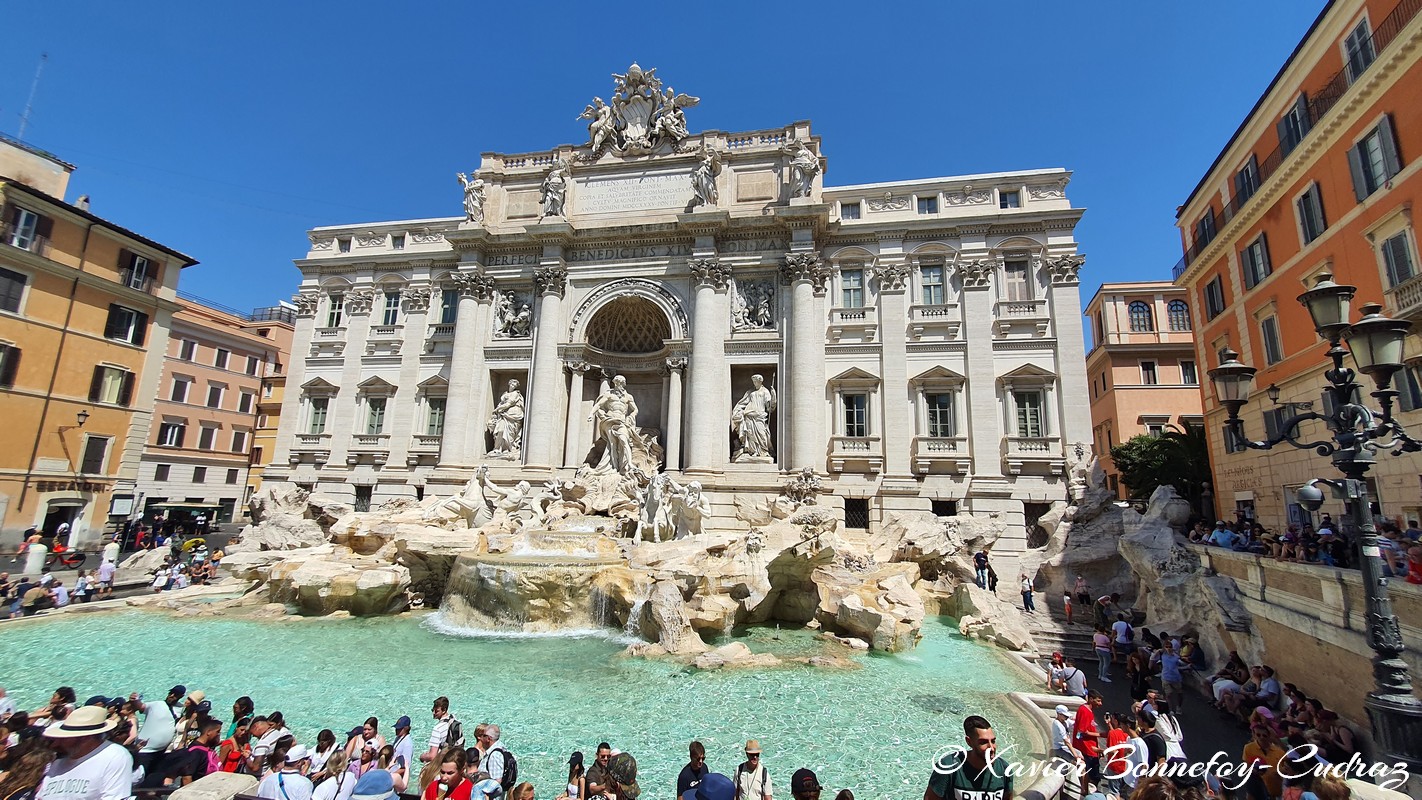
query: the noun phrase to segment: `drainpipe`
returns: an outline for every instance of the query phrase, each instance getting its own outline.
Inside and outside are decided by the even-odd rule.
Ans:
[[[90,222],[86,228],[81,249],[81,256],[76,275],[71,285],[66,313],[46,392],[43,401],[41,415],[37,428],[18,503],[18,509],[23,510],[28,496],[36,458],[44,434],[48,412],[50,407],[71,320],[80,279],[79,275],[84,272],[91,231],[95,223]]]

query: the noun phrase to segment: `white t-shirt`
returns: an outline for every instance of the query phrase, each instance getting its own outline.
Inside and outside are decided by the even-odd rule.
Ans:
[[[37,800],[125,800],[132,796],[132,782],[133,760],[126,748],[112,742],[106,742],[83,758],[76,760],[61,758],[49,764],[37,794]]]
[[[314,788],[310,780],[296,772],[283,770],[269,775],[260,782],[257,792],[257,796],[266,800],[312,800]]]
[[[1066,726],[1058,719],[1054,717],[1051,722],[1052,729],[1051,750],[1057,750],[1068,751],[1068,746],[1070,739],[1070,735]]]
[[[760,800],[764,796],[772,794],[772,782],[768,769],[762,765],[758,765],[753,771],[746,771],[738,767],[735,775],[736,795],[737,800]]]
[[[1111,625],[1112,630],[1115,634],[1115,642],[1123,644],[1129,644],[1131,640],[1127,637],[1127,633],[1132,628],[1127,621],[1119,620]]]
[[[310,757],[310,765],[309,772],[313,774],[322,771],[331,756],[338,751],[338,747],[333,743],[327,750],[323,751],[312,749]]]
[[[284,736],[290,734],[289,729],[283,727],[271,729],[260,738],[251,750],[251,757],[259,757],[264,769],[266,759],[272,752],[277,741]]]
[[[1138,737],[1129,737],[1128,742],[1133,746],[1133,750],[1126,754],[1128,766],[1126,774],[1122,776],[1124,781],[1129,787],[1134,788],[1140,776],[1144,774],[1147,764],[1148,750],[1142,738]]]
[[[146,703],[143,709],[145,716],[137,738],[148,742],[140,749],[141,753],[164,752],[174,739],[177,720],[181,717],[181,707],[171,707],[164,701]]]
[[[111,541],[105,545],[102,551],[102,558],[104,561],[115,562],[120,554],[120,546],[117,542]]]
[[[410,734],[406,734],[397,738],[393,745],[394,749],[395,760],[404,766],[408,777],[413,761],[413,742]]]
[[[431,733],[428,743],[429,748],[443,749],[449,732],[450,723],[454,718],[448,712],[444,717],[440,718],[435,724]]]
[[[103,583],[112,583],[116,569],[112,561],[106,560],[101,564],[97,570],[99,581]]]
[[[56,607],[66,607],[70,602],[70,597],[69,592],[63,585],[57,585],[54,587],[55,599],[55,603]]]
[[[1072,667],[1073,672],[1069,672],[1064,675],[1066,683],[1065,684],[1067,693],[1079,697],[1085,697],[1087,693],[1086,677],[1084,672],[1078,668]]]
[[[348,770],[343,770],[340,774],[326,780],[315,787],[311,796],[312,800],[349,800],[357,782],[358,778]]]
[[[7,695],[0,698],[0,717],[11,715],[16,711],[16,707],[12,698]]]

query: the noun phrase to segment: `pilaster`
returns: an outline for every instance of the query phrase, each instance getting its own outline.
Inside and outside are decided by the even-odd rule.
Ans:
[[[275,478],[290,469],[290,455],[298,428],[303,424],[302,413],[303,392],[301,388],[306,380],[306,364],[315,326],[315,314],[321,297],[314,289],[298,292],[292,299],[296,313],[291,352],[288,358],[288,369],[273,454],[270,460],[270,465],[264,472],[264,480]]]
[[[907,291],[909,268],[903,259],[902,238],[885,238],[880,240],[879,259],[874,276],[877,283],[882,348],[881,355],[882,431],[885,477],[912,477],[911,457],[912,441],[915,430],[914,419],[915,397],[908,383],[907,364]]]
[[[1083,326],[1072,321],[1081,319],[1079,272],[1085,260],[1082,255],[1071,254],[1047,259],[1046,267],[1050,281],[1049,297],[1057,344],[1060,386],[1058,411],[1061,422],[1062,445],[1066,452],[1078,442],[1090,449],[1092,439],[1088,386],[1084,367],[1085,359]],[[1157,315],[1157,319],[1162,325],[1166,317]]]
[[[689,412],[694,423],[689,431],[685,463],[689,471],[710,471],[722,469],[729,458],[728,437],[717,419],[722,416],[723,396],[727,394],[728,377],[723,344],[729,335],[728,292],[731,270],[730,265],[717,259],[713,243],[707,254],[694,257],[688,261],[695,287],[692,323],[692,349],[689,365],[689,377],[692,393]]]
[[[388,465],[406,465],[412,438],[424,418],[415,412],[418,407],[415,401],[420,379],[420,358],[423,348],[418,343],[423,343],[426,330],[427,316],[433,290],[428,284],[417,284],[404,288],[401,299],[402,327],[401,359],[398,383],[402,396],[396,406],[406,413],[392,413],[389,446]]]
[[[982,479],[1003,479],[1003,426],[993,347],[993,305],[992,288],[994,268],[985,258],[973,258],[965,253],[957,266],[962,288],[961,296],[964,313],[963,330],[966,334],[968,422],[975,486]]]
[[[349,289],[345,294],[346,327],[344,338],[346,343],[338,394],[332,399],[327,430],[330,434],[331,447],[329,460],[323,469],[331,469],[333,465],[344,465],[356,428],[356,416],[358,405],[358,385],[361,379],[362,363],[360,346],[368,339],[370,316],[375,295],[374,289],[368,285]],[[391,400],[395,403],[405,402],[407,398],[401,394]]]

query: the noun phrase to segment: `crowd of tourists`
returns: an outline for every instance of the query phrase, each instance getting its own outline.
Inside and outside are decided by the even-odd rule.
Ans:
[[[1342,568],[1356,568],[1361,564],[1359,542],[1325,513],[1316,528],[1311,524],[1289,523],[1283,533],[1272,531],[1258,523],[1245,520],[1233,523],[1218,520],[1212,528],[1203,522],[1197,523],[1188,534],[1192,542],[1270,557],[1279,562],[1309,563]],[[1406,529],[1392,520],[1378,520],[1377,524],[1379,549],[1385,576],[1403,578],[1409,583],[1422,584],[1422,529],[1417,520],[1409,520]]]

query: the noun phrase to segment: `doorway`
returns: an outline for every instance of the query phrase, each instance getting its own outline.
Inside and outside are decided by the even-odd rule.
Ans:
[[[62,503],[58,501],[51,501],[48,508],[41,530],[48,546],[52,549],[61,526],[65,526],[66,535],[60,543],[68,547],[72,542],[74,525],[83,506],[73,503]]]

